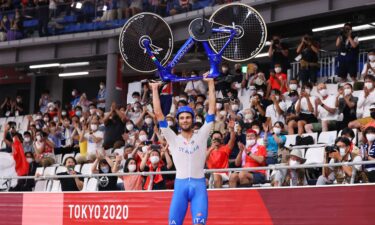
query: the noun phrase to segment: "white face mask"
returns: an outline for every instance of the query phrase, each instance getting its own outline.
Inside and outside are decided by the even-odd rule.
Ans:
[[[134,103],[135,102],[138,102],[138,98],[133,98]]]
[[[49,120],[48,116],[47,118],[46,116],[43,120],[45,121],[43,122],[48,122]]]
[[[220,111],[220,115],[225,117],[227,115],[226,111]]]
[[[145,119],[145,123],[148,125],[150,125],[152,123],[152,119],[148,117],[148,118]]]
[[[147,141],[148,138],[147,135],[140,135],[139,138],[140,141],[143,142]]]
[[[67,112],[66,114],[66,111],[62,111],[61,114],[62,116],[66,116]]]
[[[94,115],[96,111],[97,110],[93,108],[91,109],[90,110],[90,115]]]
[[[298,89],[298,85],[296,84],[291,84],[289,86],[291,91],[292,90],[297,90]]]
[[[96,131],[98,129],[98,125],[94,124],[91,124],[90,127],[92,131]]]
[[[344,148],[339,148],[340,154],[342,157],[346,154],[346,149]]]
[[[256,142],[256,140],[252,139],[248,140],[246,140],[246,147],[248,147],[253,146]]]
[[[173,122],[171,121],[167,121],[169,127],[172,126],[173,126]]]
[[[369,142],[373,142],[375,139],[375,134],[371,133],[367,134],[366,133],[366,138]]]
[[[280,67],[275,67],[275,71],[276,73],[280,73],[282,70],[282,68]]]
[[[327,89],[321,89],[319,92],[322,97],[326,97],[328,94]]]
[[[216,109],[219,110],[222,108],[222,103],[216,103]]]
[[[275,127],[273,129],[274,133],[278,135],[279,134],[281,133],[281,128]]]
[[[31,158],[26,158],[26,160],[28,163],[32,163],[33,161],[33,159]]]
[[[347,96],[351,94],[351,89],[344,89],[344,95]]]
[[[247,120],[251,120],[253,118],[252,114],[245,114],[245,119]]]
[[[242,87],[241,83],[236,83],[235,86],[236,89],[240,89]]]
[[[105,86],[104,85],[100,85],[100,89],[104,89]]]
[[[53,120],[56,124],[57,123],[59,122],[59,118],[58,117],[54,117]]]
[[[375,61],[375,55],[369,55],[368,58],[370,61]]]
[[[263,97],[264,96],[264,92],[258,92],[256,93]]]
[[[196,119],[197,124],[198,123],[202,123],[202,120],[200,119]]]
[[[151,156],[150,158],[150,162],[153,164],[155,164],[159,162],[159,157],[157,156]]]
[[[75,94],[75,91],[72,91],[72,96],[75,96],[76,92]]]
[[[31,138],[30,140],[30,137],[25,137],[24,140],[26,142],[30,142]]]
[[[231,106],[231,108],[233,111],[237,111],[239,108],[239,106],[235,104]]]
[[[103,173],[108,173],[109,171],[109,167],[105,166],[106,167],[102,167],[101,170]]]
[[[130,165],[128,165],[128,168],[129,172],[134,172],[136,169],[136,165],[134,164]]]
[[[373,87],[373,83],[371,82],[365,82],[365,87],[368,89],[372,89]]]
[[[290,159],[292,160],[289,160],[289,165],[292,166],[300,165],[300,163],[298,161],[294,160]]]
[[[222,72],[225,73],[229,70],[228,69],[227,67],[222,67]]]
[[[186,101],[186,98],[181,98],[183,97],[179,98],[179,101]]]
[[[126,124],[126,128],[128,131],[132,131],[134,127],[132,124],[128,124],[127,126]]]
[[[129,159],[133,158],[133,153],[132,155],[131,153],[127,155],[128,160]]]
[[[147,152],[148,148],[148,146],[143,146],[142,148],[142,152],[145,153]]]
[[[311,92],[311,90],[309,89],[305,89],[305,93],[308,94],[312,93]]]

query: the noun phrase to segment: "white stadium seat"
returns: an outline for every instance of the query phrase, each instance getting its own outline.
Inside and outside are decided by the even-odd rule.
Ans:
[[[325,149],[324,147],[319,147],[321,148],[311,148],[307,149],[305,156],[306,160],[305,164],[311,164],[324,163],[324,159]]]
[[[87,192],[91,192],[98,191],[98,182],[97,178],[86,178],[84,179],[88,179],[88,181],[84,183],[84,185],[82,191]]]
[[[334,144],[335,140],[337,136],[337,131],[328,131],[324,132],[321,132],[318,139],[318,143],[322,143],[330,145]]]

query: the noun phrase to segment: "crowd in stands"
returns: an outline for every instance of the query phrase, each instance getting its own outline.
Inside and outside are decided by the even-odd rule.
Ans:
[[[128,18],[141,12],[151,12],[156,13],[164,17],[199,9],[209,6],[234,2],[230,0],[132,0],[85,0],[81,1],[63,0],[0,0],[0,41],[7,41],[18,40],[27,37],[32,36],[37,27],[39,36],[41,37],[64,33],[70,33],[103,29],[111,29],[121,27]],[[97,26],[88,26],[75,29],[75,26],[81,24],[89,24],[92,23]]]
[[[236,64],[233,69],[227,63],[222,63],[220,76],[215,79],[216,101],[216,111],[214,127],[211,133],[206,154],[206,168],[211,169],[258,167],[276,164],[283,164],[293,166],[305,164],[307,153],[286,144],[287,138],[294,136],[297,145],[312,145],[317,142],[310,136],[317,132],[340,131],[324,150],[324,161],[328,163],[344,162],[375,161],[375,50],[368,51],[368,61],[365,65],[359,80],[355,78],[357,62],[353,60],[358,53],[358,37],[352,37],[349,23],[344,26],[344,33],[337,38],[337,47],[342,61],[347,62],[352,61],[352,64],[340,64],[339,75],[342,79],[333,92],[328,91],[327,84],[317,81],[317,50],[320,45],[308,36],[303,37],[297,51],[300,55],[302,68],[298,76],[288,80],[286,73],[290,66],[288,58],[289,49],[277,35],[273,37],[269,52],[271,69],[267,71],[262,70],[260,65],[253,63],[247,65],[247,72],[243,73],[240,63]],[[105,111],[106,99],[106,88],[103,82],[99,85],[98,96],[93,101],[77,89],[72,90],[70,103],[64,104],[50,99],[48,91],[44,92],[39,101],[39,111],[33,116],[27,116],[28,124],[26,131],[18,134],[17,125],[13,120],[5,124],[3,139],[6,145],[5,152],[12,152],[12,144],[16,138],[22,141],[27,160],[30,164],[30,175],[34,175],[37,167],[48,167],[61,163],[67,170],[58,174],[80,174],[74,169],[77,164],[91,164],[91,172],[101,174],[121,172],[164,171],[175,171],[171,152],[161,133],[153,111],[151,92],[148,82],[142,83],[142,89],[132,93],[132,101],[125,105],[112,104],[109,111]],[[179,132],[179,122],[175,115],[179,107],[190,106],[196,115],[193,126],[196,131],[204,124],[207,111],[207,85],[202,79],[181,84],[171,83],[163,87],[161,93],[162,109],[169,127],[175,132]],[[300,186],[311,184],[311,171],[307,169],[285,169],[268,173],[266,170],[216,173],[207,176],[207,182],[217,189],[227,184],[229,188],[237,187],[247,187],[268,182],[275,186]],[[130,175],[117,177],[100,177],[98,185],[99,190],[152,190],[173,188],[174,175]],[[375,165],[327,167],[316,174],[314,184],[321,185],[337,183],[362,183],[375,181],[375,169]],[[16,101],[8,98],[0,105],[4,116],[23,115],[22,99],[17,96]],[[83,189],[83,178],[62,178],[61,183],[62,191],[76,191]],[[34,183],[21,184],[23,190],[31,190]],[[70,156],[61,161],[61,156],[71,153],[78,153],[76,157]],[[178,85],[179,92],[172,94],[173,85]],[[200,72],[192,70],[189,76],[197,76]],[[353,78],[350,83],[346,78],[349,74]]]

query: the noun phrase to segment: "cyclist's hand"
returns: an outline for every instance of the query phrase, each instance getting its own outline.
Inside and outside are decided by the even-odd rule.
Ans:
[[[161,85],[161,82],[150,82],[149,85],[152,90],[158,90]]]
[[[206,82],[212,82],[215,80],[212,78],[208,78],[209,74],[209,71],[207,71],[207,72],[203,74],[203,80]]]

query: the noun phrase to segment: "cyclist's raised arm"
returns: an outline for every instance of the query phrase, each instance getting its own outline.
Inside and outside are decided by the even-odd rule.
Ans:
[[[159,89],[160,83],[151,83],[149,84],[150,86],[152,91],[153,101],[153,107],[155,116],[158,122],[159,121],[164,121],[164,116],[161,107],[160,99],[159,94]]]
[[[207,78],[207,77],[209,74],[209,72],[207,72],[203,75],[204,77],[204,81],[206,81],[208,86],[208,93],[209,91],[208,101],[209,105],[208,112],[209,115],[213,115],[215,114],[216,106],[215,86],[214,79],[212,78]]]

